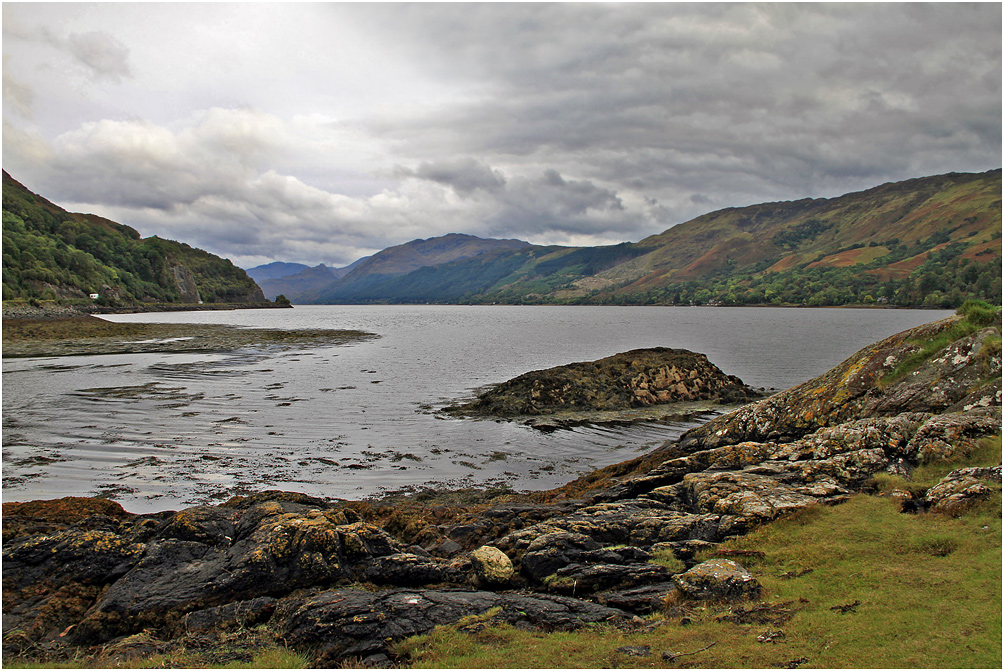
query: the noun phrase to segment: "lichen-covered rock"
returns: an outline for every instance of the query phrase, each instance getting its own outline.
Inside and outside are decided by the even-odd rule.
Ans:
[[[673,575],[673,580],[681,592],[688,598],[699,600],[752,599],[759,597],[762,588],[752,575],[738,563],[727,559],[713,559],[694,566],[685,573]]]
[[[994,397],[1000,406],[1001,357],[999,328],[986,328],[953,342],[922,366],[897,380],[890,377],[899,364],[922,348],[917,342],[933,339],[952,327],[960,318],[951,317],[902,332],[859,351],[823,375],[773,396],[750,404],[688,432],[680,440],[680,448],[692,451],[747,441],[762,442],[790,442],[823,427],[863,418],[888,416],[912,412],[944,412],[968,399]],[[993,400],[986,400],[986,406],[994,405]]]
[[[1001,466],[990,468],[970,468],[953,470],[925,493],[926,504],[931,512],[948,514],[958,514],[974,504],[990,497],[992,490],[982,481],[1001,482]]]
[[[482,546],[471,553],[470,557],[477,582],[482,585],[500,585],[509,582],[514,574],[513,564],[507,555],[497,548],[490,546]]]
[[[494,387],[478,396],[474,402],[445,409],[454,413],[503,417],[533,416],[563,411],[612,411],[685,401],[710,400],[733,403],[746,401],[758,395],[737,377],[727,375],[710,362],[705,355],[684,350],[659,347],[629,351],[592,362],[582,362],[526,373]]]
[[[574,596],[579,596],[603,590],[631,588],[640,585],[668,581],[672,576],[672,571],[660,565],[644,563],[632,564],[572,564],[562,568],[544,580],[544,584],[551,591]]]

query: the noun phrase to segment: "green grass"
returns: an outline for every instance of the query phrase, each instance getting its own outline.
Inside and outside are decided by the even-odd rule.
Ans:
[[[574,632],[545,633],[524,631],[505,625],[482,628],[444,627],[400,643],[397,650],[419,668],[643,668],[678,667],[755,668],[780,667],[804,658],[803,667],[854,668],[1001,668],[1001,502],[999,485],[991,501],[976,505],[961,517],[902,514],[894,500],[884,496],[858,495],[842,506],[810,508],[722,545],[725,549],[763,552],[763,556],[744,556],[740,560],[763,585],[762,603],[772,604],[774,614],[795,613],[788,622],[725,622],[716,618],[741,611],[734,605],[680,604],[631,631],[603,625]],[[956,462],[917,469],[922,482],[932,484],[952,467],[1000,463],[1000,436]],[[617,650],[623,646],[649,646],[651,655],[640,657]],[[765,644],[756,638],[771,630],[785,635]],[[668,661],[662,654],[692,653]]]

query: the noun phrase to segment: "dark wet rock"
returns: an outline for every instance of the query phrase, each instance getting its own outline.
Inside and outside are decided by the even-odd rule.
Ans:
[[[615,590],[597,593],[594,597],[599,603],[640,615],[644,615],[658,612],[666,607],[667,603],[671,602],[678,591],[676,584],[671,581],[667,581],[640,586],[627,589]]]
[[[577,596],[605,590],[622,589],[657,582],[663,582],[671,578],[672,572],[663,566],[645,563],[631,564],[572,564],[557,570],[554,574],[543,581],[548,590],[559,593]]]
[[[291,644],[318,650],[317,666],[330,664],[346,657],[360,657],[387,652],[389,643],[406,637],[424,633],[438,625],[451,624],[466,616],[484,616],[486,621],[548,631],[576,629],[586,624],[619,620],[628,617],[623,611],[581,600],[553,595],[527,595],[478,591],[450,590],[393,590],[380,592],[341,589],[324,591],[306,599],[286,599],[278,606],[271,622],[276,632]]]
[[[555,531],[533,535],[520,559],[520,571],[529,578],[539,581],[552,574],[559,569],[577,560],[584,551],[599,549],[601,544],[586,534]]]
[[[413,586],[431,585],[445,582],[448,578],[448,572],[445,564],[426,557],[408,553],[398,553],[385,556],[370,558],[358,565],[353,572],[358,579],[378,585]]]
[[[240,628],[249,628],[269,620],[276,607],[277,599],[270,597],[260,597],[245,601],[239,601],[216,607],[189,612],[181,619],[178,627],[179,633],[190,633],[195,632],[229,630]]]
[[[712,559],[695,566],[684,573],[673,576],[673,580],[681,592],[688,598],[702,600],[755,599],[760,595],[761,586],[750,573],[737,563],[727,559]]]
[[[591,362],[582,362],[526,373],[484,392],[473,402],[445,410],[465,414],[504,417],[535,416],[562,411],[611,411],[697,400],[714,400],[725,403],[741,403],[756,397],[756,393],[735,376],[726,375],[703,355],[685,350],[664,348],[634,350]]]

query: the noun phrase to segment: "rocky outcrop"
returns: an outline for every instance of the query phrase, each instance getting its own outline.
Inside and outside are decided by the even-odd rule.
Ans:
[[[5,649],[113,644],[108,648],[160,645],[162,641],[262,626],[279,640],[315,655],[314,665],[335,665],[352,656],[372,665],[390,664],[392,641],[460,620],[554,630],[595,622],[634,622],[633,618],[688,599],[756,599],[760,585],[740,564],[715,554],[717,543],[810,505],[837,505],[884,473],[907,477],[916,466],[970,452],[978,441],[1000,432],[1000,331],[992,328],[962,336],[909,371],[892,373],[918,342],[943,332],[952,323],[942,322],[899,335],[863,350],[827,374],[778,396],[745,406],[692,432],[605,479],[590,478],[592,489],[506,497],[473,506],[332,502],[288,492],[269,492],[157,515],[131,515],[115,503],[88,498],[4,505],[3,590]],[[990,494],[990,483],[1001,481],[997,468],[956,470],[925,492],[904,492],[904,509],[956,514]]]
[[[954,470],[926,492],[922,505],[934,512],[949,514],[958,514],[974,504],[987,499],[991,496],[991,489],[986,483],[994,483],[1001,484],[1001,466],[990,468],[968,468]]]
[[[194,274],[187,267],[178,264],[168,266],[170,271],[179,295],[179,301],[186,303],[200,303],[200,298]],[[264,295],[259,299],[254,299],[258,302],[264,302]]]
[[[480,394],[475,401],[444,409],[449,412],[510,418],[522,416],[534,416],[564,411],[612,411],[689,401],[712,401],[726,403],[740,403],[756,397],[756,393],[735,376],[726,375],[704,355],[685,350],[661,348],[632,350],[592,362],[582,362],[526,373],[494,387]]]
[[[1001,333],[999,327],[987,327],[953,341],[910,372],[897,371],[924,350],[924,343],[946,336],[962,320],[956,316],[899,333],[859,351],[823,375],[771,397],[757,401],[688,432],[680,441],[681,448],[693,450],[750,441],[792,441],[823,427],[863,418],[891,416],[912,412],[939,412],[1001,406]]]

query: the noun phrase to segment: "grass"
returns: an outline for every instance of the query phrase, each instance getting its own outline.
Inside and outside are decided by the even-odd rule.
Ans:
[[[115,658],[96,656],[82,656],[72,659],[35,661],[27,662],[20,659],[4,660],[4,668],[35,669],[57,668],[78,669],[103,668],[123,668],[128,669],[151,668],[212,668],[235,669],[274,669],[307,668],[310,661],[307,657],[287,648],[277,647],[263,650],[251,655],[233,654],[239,659],[228,659],[228,653],[218,651],[211,653],[192,651],[181,651],[173,653],[158,653],[153,655]]]
[[[887,496],[858,495],[839,507],[813,507],[724,544],[720,549],[762,552],[740,558],[765,588],[759,604],[693,604],[673,607],[627,631],[605,625],[572,632],[542,633],[500,625],[476,629],[450,626],[401,642],[396,649],[418,668],[688,668],[758,668],[795,666],[839,668],[1001,668],[1001,501],[999,485],[992,500],[977,505],[958,518],[932,514],[910,515],[901,513],[896,502]],[[927,487],[954,467],[1000,464],[1000,436],[950,464],[927,465],[915,471],[917,485]],[[624,646],[649,650],[648,656],[637,656]]]

